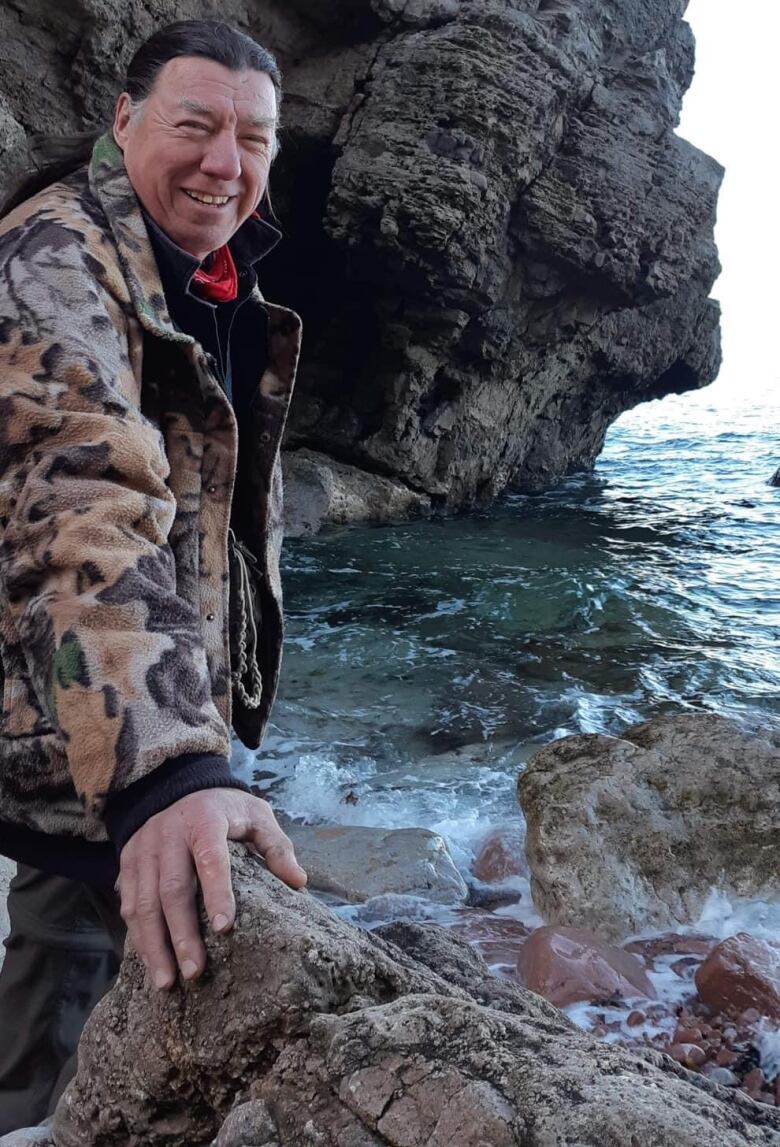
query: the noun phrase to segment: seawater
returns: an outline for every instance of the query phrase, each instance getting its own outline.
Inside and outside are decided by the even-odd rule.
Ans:
[[[442,833],[467,879],[475,845],[491,825],[520,818],[515,796],[516,777],[534,751],[553,739],[579,732],[619,734],[629,726],[660,715],[694,711],[723,713],[758,729],[780,725],[780,490],[767,483],[780,462],[778,390],[719,387],[643,405],[619,419],[593,472],[573,474],[543,496],[510,495],[488,510],[446,520],[328,529],[313,538],[287,542],[283,573],[287,613],[285,665],[273,725],[259,758],[246,760],[280,810],[303,821],[404,827],[417,824]],[[343,914],[369,925],[393,915],[444,918],[447,912],[402,897]],[[708,927],[717,934],[766,912],[766,906],[721,905],[709,909]],[[531,925],[539,923],[522,880],[520,903],[510,910]],[[680,990],[680,982],[671,974],[662,994]],[[780,916],[772,917],[769,934],[780,936]]]

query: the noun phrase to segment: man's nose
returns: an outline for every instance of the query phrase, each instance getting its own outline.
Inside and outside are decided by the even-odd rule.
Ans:
[[[241,160],[237,141],[232,132],[224,131],[211,136],[200,166],[203,173],[225,181],[237,179],[241,173]]]

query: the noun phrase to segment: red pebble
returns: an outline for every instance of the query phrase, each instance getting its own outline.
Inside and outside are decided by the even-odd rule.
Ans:
[[[636,1027],[646,1022],[646,1016],[642,1011],[634,1010],[628,1016],[626,1022],[629,1027]]]
[[[668,1050],[669,1055],[684,1066],[690,1069],[697,1069],[706,1061],[706,1053],[698,1046],[694,1044],[682,1043],[671,1044]]]

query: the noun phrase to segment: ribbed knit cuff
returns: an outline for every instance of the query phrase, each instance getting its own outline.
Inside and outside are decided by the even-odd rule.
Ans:
[[[108,797],[104,819],[107,831],[118,854],[133,834],[151,817],[190,793],[215,788],[230,788],[251,792],[248,786],[231,775],[228,759],[224,756],[190,753],[170,760],[123,790]]]

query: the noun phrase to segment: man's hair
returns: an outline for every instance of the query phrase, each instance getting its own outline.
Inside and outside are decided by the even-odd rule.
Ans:
[[[282,95],[280,70],[273,54],[246,34],[223,22],[211,20],[183,20],[166,26],[154,33],[139,47],[128,65],[123,90],[128,93],[135,108],[139,109],[151,92],[162,69],[170,60],[180,57],[199,57],[214,61],[233,71],[253,70],[267,74],[272,80],[276,95],[277,125]],[[103,129],[69,136],[33,136],[30,142],[30,155],[36,169],[24,173],[12,188],[0,209],[1,218],[20,203],[60,180],[88,162],[95,142]],[[263,199],[273,218],[270,196],[267,189]]]

